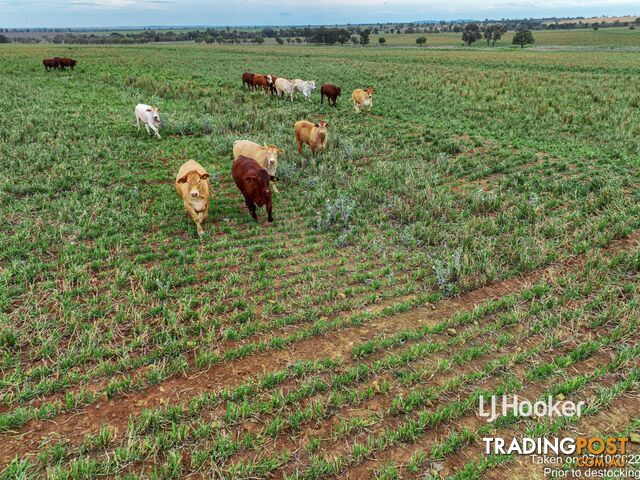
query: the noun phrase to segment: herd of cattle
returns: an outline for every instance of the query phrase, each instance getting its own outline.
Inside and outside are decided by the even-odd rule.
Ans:
[[[60,69],[64,70],[67,66],[73,70],[77,63],[77,60],[69,58],[61,57],[55,57],[51,59],[44,59],[42,62],[47,72],[51,68],[56,69]]]
[[[256,206],[261,207],[265,205],[269,222],[273,222],[272,207],[272,192],[279,193],[276,184],[277,155],[285,152],[274,145],[261,145],[249,140],[237,140],[233,145],[232,178],[244,197],[246,205],[253,219],[257,221]],[[201,224],[207,219],[210,200],[210,175],[197,161],[189,160],[180,167],[175,182],[175,187],[189,216],[194,220],[199,237],[205,234]],[[262,75],[245,72],[242,76],[242,84],[255,91],[261,88],[265,95],[289,96],[293,102],[295,92],[300,92],[308,101],[316,87],[315,81],[290,80],[272,75]],[[305,120],[301,120],[294,123],[294,133],[300,154],[304,144],[308,145],[312,153],[321,152],[325,149],[328,137],[328,123],[321,121],[315,123]],[[160,140],[159,129],[161,125],[159,108],[145,104],[138,104],[135,108],[136,125],[139,131],[141,122],[149,135],[153,133]],[[374,89],[370,87],[365,89],[357,89],[352,92],[352,98],[355,110],[359,113],[365,107],[371,109]],[[329,104],[335,107],[337,100],[341,93],[340,87],[326,83],[321,86],[321,104],[326,95]],[[78,61],[68,58],[43,59],[44,68],[63,69],[67,67],[74,68]],[[303,157],[303,166],[307,163]]]
[[[311,93],[316,89],[316,85],[315,81],[307,81],[299,79],[290,80],[270,74],[267,75],[244,72],[242,76],[242,85],[247,87],[253,90],[262,89],[265,95],[270,93],[277,96],[289,96],[292,102],[297,91],[302,94],[304,98],[310,101]],[[365,107],[371,108],[374,89],[370,87],[366,89],[357,89],[352,92],[352,99],[356,112],[360,112]],[[335,107],[338,98],[341,94],[341,88],[325,82],[321,87],[320,91],[321,95],[321,105],[325,97],[327,97],[328,103]]]
[[[233,145],[233,153],[232,176],[236,185],[243,195],[248,209],[253,219],[257,221],[256,206],[266,208],[268,221],[273,222],[272,207],[272,192],[278,193],[276,184],[277,155],[284,153],[274,145],[261,145],[249,140],[236,140]],[[181,166],[176,177],[175,188],[182,199],[185,209],[196,225],[198,235],[202,236],[204,232],[202,224],[208,216],[210,183],[210,174],[198,163],[190,159]],[[270,74],[264,75],[245,72],[242,76],[242,85],[254,91],[261,89],[265,95],[288,96],[293,102],[295,93],[299,91],[308,101],[316,87],[315,81],[307,81],[299,79],[291,80]],[[323,121],[315,123],[305,120],[301,120],[294,123],[294,131],[299,153],[302,153],[303,144],[308,145],[312,153],[324,151],[328,137],[327,131],[329,124]],[[135,111],[138,130],[141,121],[150,135],[152,130],[159,139],[160,120],[157,108],[146,104],[137,104]],[[365,89],[357,89],[352,92],[352,100],[357,113],[366,107],[371,111],[374,89],[369,87]],[[321,105],[326,95],[329,104],[335,107],[337,100],[341,93],[341,88],[325,82],[321,88]],[[303,156],[303,167],[306,162]]]

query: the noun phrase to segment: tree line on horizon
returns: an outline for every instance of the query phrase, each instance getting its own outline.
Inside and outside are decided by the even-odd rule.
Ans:
[[[493,45],[508,31],[514,31],[520,41],[531,40],[524,43],[532,43],[532,31],[546,29],[572,29],[585,24],[580,21],[563,23],[558,20],[554,23],[546,23],[549,19],[539,20],[529,19],[517,21],[510,20],[475,22],[441,22],[433,24],[410,23],[380,24],[365,28],[354,25],[327,27],[293,27],[252,29],[212,28],[184,31],[146,29],[138,32],[83,33],[69,29],[55,29],[53,34],[36,37],[22,36],[12,38],[6,35],[0,34],[0,43],[38,43],[42,41],[55,44],[139,44],[157,42],[170,42],[193,41],[197,43],[239,44],[243,43],[262,44],[268,38],[274,39],[277,43],[331,45],[339,44],[368,45],[370,41],[370,35],[379,35],[378,41],[381,46],[387,42],[383,35],[434,33],[461,33],[463,43],[470,45],[484,38],[488,45]],[[621,22],[617,19],[605,26],[618,26],[623,23],[631,28],[640,25],[640,16],[633,22]],[[420,47],[427,43],[426,37],[421,36],[415,40]],[[14,30],[3,28],[4,33],[12,31],[29,32],[29,29],[18,29]],[[604,25],[597,23],[590,23],[588,28],[597,29]],[[47,33],[52,29],[34,29],[35,31]]]

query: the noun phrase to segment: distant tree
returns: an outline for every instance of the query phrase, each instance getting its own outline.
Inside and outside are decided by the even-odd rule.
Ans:
[[[460,33],[462,30],[460,26],[460,25],[455,24],[457,25],[454,25],[453,28],[453,32],[456,33]]]
[[[212,36],[208,36],[205,38],[205,42],[208,44],[211,44],[215,42],[217,40]]]
[[[637,17],[635,20],[636,25],[640,25],[640,17]]]
[[[358,36],[354,35],[350,37],[350,39],[354,46],[358,44],[359,43],[359,39]]]
[[[534,44],[534,38],[531,30],[527,29],[518,29],[514,35],[512,43],[521,46],[521,48],[528,44]]]
[[[6,36],[4,35],[0,35],[0,44],[5,43],[10,43],[10,39]]]
[[[491,45],[491,47],[495,45],[496,41],[500,40],[504,32],[504,27],[500,25],[490,25],[485,28],[484,33],[484,38],[487,42],[487,46]]]
[[[421,47],[425,45],[427,41],[426,37],[422,36],[417,38],[416,39],[416,44]]]
[[[386,41],[385,37],[380,37],[378,38],[378,42],[382,47],[386,42]]]
[[[276,42],[280,45],[283,45],[284,44],[284,40],[279,36],[276,36],[275,38]]]
[[[256,36],[254,39],[254,42],[260,45],[261,43],[262,45],[265,41],[264,37],[260,36]]]
[[[335,39],[340,45],[344,45],[345,43],[349,42],[350,38],[349,33],[346,29],[340,29],[337,34]]]
[[[482,38],[482,34],[479,25],[475,23],[471,23],[466,25],[465,25],[462,37],[462,39],[469,47],[474,43]]]
[[[360,44],[364,46],[368,44],[369,44],[370,39],[369,38],[371,30],[369,29],[365,29],[360,32]]]
[[[298,37],[296,37],[295,40],[295,42],[299,44],[302,43],[302,38]]]
[[[596,21],[592,26],[592,27],[594,31],[599,29],[599,25]]]

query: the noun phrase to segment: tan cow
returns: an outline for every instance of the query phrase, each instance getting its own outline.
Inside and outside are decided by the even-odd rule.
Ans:
[[[242,155],[243,156],[254,159],[261,167],[266,169],[271,176],[276,176],[278,154],[282,154],[285,152],[273,145],[267,145],[263,146],[248,140],[236,140],[233,145],[233,157],[237,158]],[[280,193],[272,181],[271,186],[274,193]]]
[[[357,89],[352,92],[352,98],[356,112],[359,113],[364,107],[368,107],[369,111],[371,110],[372,106],[372,96],[375,91],[371,86],[366,89]]]
[[[321,121],[315,124],[306,120],[302,120],[295,123],[294,128],[294,132],[298,145],[298,152],[302,154],[302,147],[303,143],[308,144],[313,154],[317,151],[322,152],[326,146],[327,138],[327,129],[329,125],[325,122]]]
[[[210,199],[210,176],[200,164],[193,160],[189,160],[181,166],[177,175],[175,185],[176,190],[182,199],[187,212],[196,224],[198,235],[201,236],[205,233],[202,228],[202,223],[207,219]]]

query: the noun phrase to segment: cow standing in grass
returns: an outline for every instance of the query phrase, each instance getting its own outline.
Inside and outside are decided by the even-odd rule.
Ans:
[[[275,81],[275,85],[276,91],[278,96],[282,95],[283,96],[289,95],[292,102],[293,101],[296,89],[294,82],[285,78],[279,78]]]
[[[306,100],[310,101],[311,94],[313,90],[315,90],[316,86],[315,81],[306,81],[299,79],[294,80],[295,89],[303,95]]]
[[[368,107],[368,110],[371,111],[372,105],[372,97],[375,90],[371,87],[364,89],[357,89],[353,91],[352,96],[354,107],[357,113],[360,113],[363,108]]]
[[[263,146],[248,140],[236,140],[233,145],[233,157],[236,158],[243,156],[256,160],[261,167],[266,169],[272,177],[276,175],[278,157],[277,159],[278,154],[284,153],[283,149],[279,149],[274,145],[267,145]],[[274,193],[279,193],[275,183],[271,182],[271,187]]]
[[[294,128],[294,132],[298,146],[298,152],[302,154],[302,144],[308,144],[312,152],[312,153],[324,151],[327,141],[327,133],[328,123],[321,121],[315,124],[306,120],[302,120],[295,123]],[[303,159],[303,165],[306,163]]]
[[[208,216],[208,212],[210,201],[210,176],[202,166],[197,162],[193,160],[189,160],[181,166],[176,177],[175,187],[178,194],[182,199],[185,209],[196,225],[198,236],[204,235],[202,224]]]
[[[56,57],[51,59],[43,59],[43,64],[47,72],[50,68],[55,69],[59,68],[59,61]]]
[[[59,58],[59,65],[63,70],[67,67],[71,68],[71,70],[74,70],[74,68],[77,64],[77,60],[69,58]]]
[[[273,222],[272,209],[272,194],[269,186],[271,181],[275,181],[276,177],[269,175],[268,171],[260,166],[254,159],[240,155],[233,163],[232,168],[232,174],[235,184],[244,196],[246,205],[253,219],[257,222],[256,206],[260,207],[265,206],[267,213],[269,222]]]
[[[254,73],[244,72],[242,76],[242,78],[243,88],[245,85],[250,89],[255,90],[253,79],[254,79]]]
[[[321,105],[325,96],[327,97],[329,105],[336,106],[337,97],[341,95],[341,88],[328,83],[322,85],[320,92],[321,94]]]
[[[161,137],[158,131],[161,124],[159,116],[159,108],[144,104],[138,104],[135,109],[136,120],[138,131],[140,128],[140,122],[142,121],[148,134],[151,134],[150,129],[154,132],[157,138],[160,139]]]
[[[271,91],[272,78],[270,75],[266,75],[254,74],[253,78],[253,82],[254,90],[258,88],[262,88],[265,95]]]

